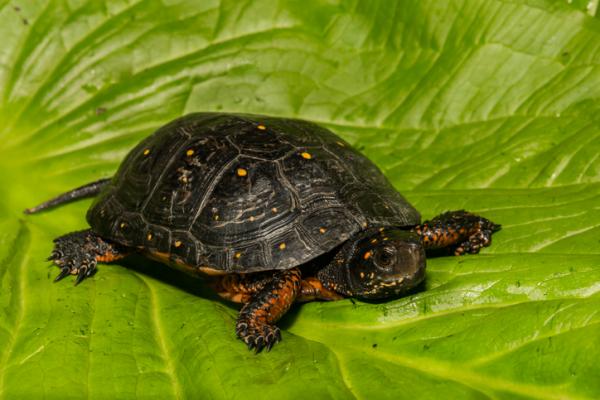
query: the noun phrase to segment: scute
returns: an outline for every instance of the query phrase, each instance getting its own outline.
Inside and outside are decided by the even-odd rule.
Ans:
[[[197,216],[191,216],[191,233],[204,243],[211,246],[231,246],[244,242],[259,240],[269,232],[286,227],[298,219],[299,210],[293,194],[282,179],[278,179],[277,163],[245,157],[240,157],[221,177],[219,181],[214,187],[204,206]],[[237,173],[240,168],[244,170],[246,175],[241,176]]]
[[[253,115],[198,113],[180,118],[161,128],[144,140],[129,153],[112,182],[97,199],[88,212],[88,223],[103,237],[156,254],[166,255],[176,263],[228,272],[248,272],[292,268],[334,248],[367,226],[410,226],[420,223],[420,215],[391,185],[382,173],[367,159],[329,131],[310,122]]]

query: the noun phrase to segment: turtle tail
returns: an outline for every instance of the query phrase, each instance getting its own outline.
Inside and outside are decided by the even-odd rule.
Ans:
[[[25,209],[24,214],[33,214],[43,210],[79,199],[96,196],[105,186],[109,184],[112,178],[106,178],[83,185],[60,195],[34,207]]]

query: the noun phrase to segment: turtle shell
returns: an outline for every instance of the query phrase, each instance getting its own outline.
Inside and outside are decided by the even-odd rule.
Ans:
[[[409,226],[420,223],[420,215],[394,188],[375,165],[330,131],[307,121],[262,116],[215,113],[197,113],[182,117],[162,127],[135,147],[127,156],[112,181],[98,197],[86,216],[93,230],[105,238],[193,267],[205,267],[224,272],[250,272],[291,268],[329,251],[366,227]]]

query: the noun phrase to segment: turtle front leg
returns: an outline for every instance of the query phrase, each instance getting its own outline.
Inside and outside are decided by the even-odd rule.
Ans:
[[[242,308],[239,314],[236,325],[236,335],[245,342],[250,350],[254,348],[257,354],[265,347],[268,352],[274,344],[281,340],[280,329],[273,324],[285,314],[296,299],[300,290],[302,277],[298,268],[275,272],[272,280],[266,284],[262,289],[256,292]]]
[[[79,284],[84,279],[94,274],[96,270],[97,262],[103,262],[107,263],[117,260],[126,256],[128,252],[125,247],[106,241],[89,229],[87,230],[73,232],[57,238],[54,241],[54,248],[48,260],[51,261],[62,270],[54,280],[55,282],[64,278],[68,275],[77,275],[75,284]]]
[[[444,213],[413,228],[413,231],[419,235],[423,244],[426,249],[435,249],[446,248],[452,251],[456,256],[468,253],[475,254],[479,252],[481,248],[490,246],[493,233],[500,230],[501,226],[481,217],[463,210],[457,210]]]
[[[211,286],[216,293],[223,298],[230,301],[240,303],[248,303],[256,293],[262,290],[269,283],[273,280],[273,274],[269,272],[262,273],[242,274],[229,274],[217,277],[209,282]],[[308,277],[301,280],[301,287],[296,299],[297,302],[308,302],[316,300],[322,300],[326,301],[341,300],[343,296],[326,288],[318,277]]]
[[[273,272],[262,272],[246,274],[228,274],[211,279],[209,283],[213,290],[221,297],[227,300],[238,303],[247,303],[251,301],[253,296],[264,289],[265,286],[273,280]]]

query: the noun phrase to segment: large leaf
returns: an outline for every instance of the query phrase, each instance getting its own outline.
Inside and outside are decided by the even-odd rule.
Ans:
[[[254,1],[64,1],[0,2],[0,162],[3,172],[0,184],[0,398],[149,398],[415,398],[419,397],[600,398],[600,313],[600,26],[596,1],[505,0],[290,2]],[[309,119],[327,126],[366,152],[427,218],[447,209],[469,209],[504,225],[491,246],[476,256],[430,259],[425,290],[381,305],[347,301],[308,304],[295,308],[281,322],[284,340],[269,353],[253,355],[234,337],[235,306],[216,300],[201,284],[139,257],[117,266],[101,266],[99,273],[76,288],[68,282],[50,283],[57,271],[44,261],[56,236],[85,226],[86,201],[25,218],[20,210],[67,189],[112,174],[122,158],[135,143],[172,118],[196,110],[252,112]]]

